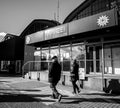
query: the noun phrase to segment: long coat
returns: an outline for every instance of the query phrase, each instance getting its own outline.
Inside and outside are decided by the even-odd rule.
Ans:
[[[76,63],[75,62],[72,66],[71,73],[70,72],[71,81],[75,81],[79,80],[79,65]]]
[[[48,77],[50,79],[48,79],[50,83],[54,83],[59,81],[61,76],[61,65],[56,61],[52,63],[49,68],[49,72]]]

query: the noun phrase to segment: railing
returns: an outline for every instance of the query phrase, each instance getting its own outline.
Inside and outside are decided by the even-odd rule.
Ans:
[[[27,73],[29,77],[30,80],[31,76],[32,71],[33,72],[37,72],[37,76],[39,80],[40,72],[43,72],[48,71],[49,67],[49,66],[52,61],[48,60],[44,60],[40,61],[29,61],[24,64],[22,68],[22,73],[23,79]],[[65,75],[67,74],[68,76],[70,72],[71,62],[70,60],[62,60],[64,61],[60,61],[62,71],[62,75],[66,74]],[[80,61],[78,62],[80,66],[81,63],[82,68],[80,69],[83,69],[84,65],[84,61]]]

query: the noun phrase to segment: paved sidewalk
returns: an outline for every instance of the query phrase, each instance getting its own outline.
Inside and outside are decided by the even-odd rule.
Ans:
[[[81,89],[81,91],[80,95],[73,95],[72,92],[72,87],[68,86],[64,86],[59,84],[57,87],[60,93],[63,94],[63,99],[62,97],[61,103],[57,103],[53,98],[52,100],[49,96],[51,95],[51,90],[49,87],[49,83],[47,82],[40,81],[34,80],[24,79],[20,77],[15,77],[11,78],[7,77],[1,78],[0,76],[0,106],[5,106],[0,108],[20,108],[19,104],[20,105],[25,106],[21,108],[32,108],[34,105],[34,108],[120,108],[120,96],[118,95],[112,95],[103,93],[103,92]],[[9,105],[11,107],[5,107]],[[2,95],[2,99],[1,97]],[[9,95],[9,99],[8,97]],[[13,104],[14,103],[16,104]]]

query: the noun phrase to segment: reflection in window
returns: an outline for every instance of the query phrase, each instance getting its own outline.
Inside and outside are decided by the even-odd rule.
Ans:
[[[59,48],[54,48],[56,49],[51,49],[50,52],[50,58],[54,57],[52,56],[57,56],[59,60]]]
[[[41,70],[48,70],[48,66],[49,54],[49,50],[42,50],[42,51],[41,55],[42,53],[41,58]]]
[[[101,12],[106,11],[115,7],[116,7],[116,1],[114,0],[94,0],[94,2],[91,2],[89,6],[88,6],[84,9],[79,12],[73,20],[75,20],[90,16],[91,15],[97,14]]]
[[[85,45],[80,45],[78,46],[73,46],[72,49],[72,59],[83,60],[85,59]]]
[[[35,61],[40,61],[41,59],[40,54],[41,56],[41,52],[39,51],[35,51],[34,53]]]
[[[87,46],[86,51],[86,73],[89,74],[89,72],[93,72],[94,71],[93,64],[93,47],[91,47]]]
[[[96,54],[95,58],[96,56],[95,60],[96,59],[95,63],[96,61],[96,70],[94,71],[98,72],[102,72],[102,49],[101,51],[102,47],[100,46],[96,46],[95,48]]]
[[[62,70],[65,71],[70,71],[70,47],[62,47],[64,48],[60,48],[60,59],[62,67]]]
[[[116,75],[120,74],[120,46],[119,45],[115,46],[114,44],[114,46],[110,46],[106,45],[104,49],[104,61],[105,65],[104,70],[105,68],[105,74],[118,74]]]
[[[34,53],[35,62],[31,63],[31,67],[33,67],[33,69],[37,71],[40,70],[40,62],[37,61],[41,61],[41,52],[36,50]]]
[[[78,61],[80,70],[84,70],[85,66],[85,45],[80,45],[76,46],[73,46],[72,49],[72,59],[77,59]]]

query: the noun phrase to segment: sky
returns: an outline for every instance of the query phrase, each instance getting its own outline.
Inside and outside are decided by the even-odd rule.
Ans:
[[[52,20],[56,19],[57,13],[58,0],[0,0],[0,32],[3,32],[12,34],[17,35],[19,36],[26,27],[35,19],[47,19]],[[59,21],[61,24],[64,20],[75,8],[81,4],[84,0],[59,0]]]

